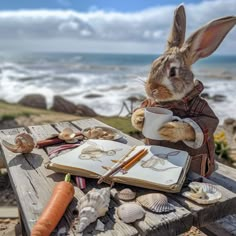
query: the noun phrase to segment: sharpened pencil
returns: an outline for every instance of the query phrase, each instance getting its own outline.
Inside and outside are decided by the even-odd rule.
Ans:
[[[110,176],[119,170],[127,164],[138,155],[144,151],[146,149],[143,149],[133,155],[132,157],[127,160],[122,162],[123,163],[118,162],[120,163],[115,164],[113,168],[107,172],[102,176],[100,178],[97,183],[100,184],[102,183],[104,179]],[[126,156],[127,158],[128,156],[136,147],[136,146],[132,148],[131,149],[121,160],[125,160]]]
[[[121,169],[125,170],[123,171],[127,171],[132,167],[140,160],[148,153],[148,149],[145,149],[137,155],[135,155],[137,156],[133,159]]]

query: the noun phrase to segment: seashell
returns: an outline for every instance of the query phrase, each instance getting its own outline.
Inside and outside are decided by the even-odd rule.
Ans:
[[[222,195],[222,193],[213,185],[208,183],[192,182],[187,186],[190,188],[190,191],[186,191],[182,193],[182,195],[200,204],[209,204],[217,202],[221,199]]]
[[[145,214],[145,212],[143,208],[139,205],[133,202],[131,203],[125,203],[119,206],[117,210],[117,213],[119,217],[122,221],[126,223],[130,223],[134,222],[139,219],[143,218],[143,217]]]
[[[131,200],[135,199],[136,195],[136,192],[135,192],[128,188],[126,188],[118,192],[118,195],[117,195],[120,200],[128,201]]]
[[[19,133],[15,138],[15,144],[8,143],[7,141],[3,140],[2,139],[2,144],[9,150],[15,153],[30,153],[33,149],[35,147],[35,143],[31,135],[27,133]]]
[[[115,134],[113,130],[105,127],[104,128],[100,127],[92,127],[94,128],[89,128],[84,130],[83,133],[84,136],[90,139],[100,139],[113,140],[115,136]]]
[[[74,139],[76,135],[72,129],[70,128],[65,128],[60,134],[59,132],[58,138],[62,140],[69,141],[67,140],[72,140]]]
[[[82,232],[90,223],[94,222],[98,218],[105,215],[108,210],[109,205],[110,201],[110,188],[108,187],[109,188],[97,189],[93,189],[86,194],[85,196],[80,199],[79,204],[79,232]]]
[[[164,194],[156,193],[150,193],[152,194],[148,194],[140,196],[135,200],[139,203],[144,207],[154,212],[159,213],[166,213],[174,210],[174,208],[170,203],[169,205],[167,197]]]

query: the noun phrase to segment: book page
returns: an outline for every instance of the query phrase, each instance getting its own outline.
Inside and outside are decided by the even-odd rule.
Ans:
[[[148,154],[145,156],[137,163],[125,173],[121,171],[113,175],[116,178],[130,178],[150,182],[155,184],[160,185],[166,186],[178,183],[179,177],[181,176],[182,170],[185,166],[187,162],[188,158],[188,153],[183,151],[157,146],[146,146],[149,150]],[[143,148],[143,145],[137,148]]]
[[[106,173],[108,169],[105,169],[111,167],[116,164],[111,160],[119,160],[128,153],[131,148],[129,145],[113,141],[107,140],[93,140],[88,140],[80,146],[64,154],[62,154],[52,159],[51,162],[57,164],[64,166],[72,167],[76,168],[90,171],[95,173],[99,175],[102,175]]]

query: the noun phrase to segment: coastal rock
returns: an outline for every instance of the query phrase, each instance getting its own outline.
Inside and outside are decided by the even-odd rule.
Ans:
[[[81,116],[86,116],[93,117],[97,116],[97,113],[92,109],[87,106],[82,104],[78,104],[76,110],[75,114]]]
[[[46,101],[45,97],[43,95],[39,94],[30,94],[25,96],[18,102],[18,103],[25,106],[36,108],[45,109],[47,108]]]
[[[225,95],[217,94],[213,96],[212,95],[212,100],[216,102],[220,102],[225,101],[226,97]]]
[[[20,127],[20,125],[13,119],[0,119],[0,129],[7,129]]]
[[[51,106],[51,109],[58,112],[68,113],[71,114],[75,114],[77,110],[77,106],[73,103],[67,100],[60,96],[54,96],[52,108]]]
[[[210,99],[210,95],[208,93],[204,92],[202,94],[201,92],[201,97],[205,99]]]
[[[88,94],[83,97],[85,98],[96,98],[103,97],[103,95],[99,94]]]

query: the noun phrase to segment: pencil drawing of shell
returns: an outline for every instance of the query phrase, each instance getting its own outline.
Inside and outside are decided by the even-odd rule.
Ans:
[[[122,221],[126,223],[130,223],[135,222],[135,221],[144,217],[145,213],[144,209],[139,205],[133,202],[131,203],[125,203],[119,206],[117,210],[117,213],[119,217]]]
[[[170,204],[169,205],[167,197],[164,194],[156,193],[152,193],[144,195],[138,197],[136,200],[139,203],[144,207],[154,212],[159,213],[166,213],[172,211],[174,211],[174,207]]]
[[[135,192],[128,188],[126,188],[118,192],[118,195],[117,195],[120,200],[129,201],[135,199],[136,195],[136,192]]]
[[[105,215],[108,210],[109,205],[110,201],[110,189],[109,187],[107,188],[97,189],[93,189],[86,194],[85,196],[80,199],[79,204],[79,232],[82,232],[90,223],[94,222],[98,218]]]
[[[35,143],[31,135],[27,133],[21,133],[16,136],[14,141],[15,143],[16,144],[12,144],[4,140],[2,140],[2,144],[9,150],[15,153],[30,153],[33,149],[35,147]]]
[[[221,199],[222,195],[222,193],[213,185],[208,183],[192,182],[187,186],[190,188],[190,191],[186,191],[182,193],[182,195],[200,204],[211,204],[217,202]]]
[[[59,139],[67,141],[72,140],[74,139],[76,135],[72,129],[70,128],[67,128],[63,129],[61,133],[59,133],[58,137]]]

